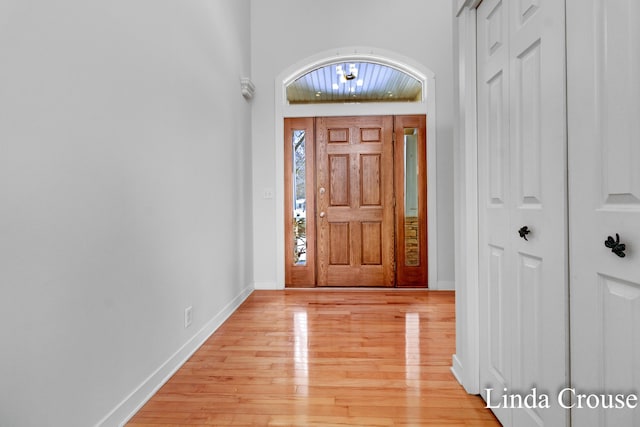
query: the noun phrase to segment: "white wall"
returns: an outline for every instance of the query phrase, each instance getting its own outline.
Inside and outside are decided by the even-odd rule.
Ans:
[[[454,275],[453,250],[453,153],[452,149],[453,129],[453,77],[451,3],[447,0],[355,0],[348,2],[333,0],[318,1],[308,0],[275,0],[269,1],[253,0],[251,4],[252,26],[252,73],[257,89],[253,113],[253,175],[254,231],[254,275],[257,286],[267,287],[276,285],[276,212],[275,199],[264,199],[264,189],[275,189],[275,100],[274,87],[276,76],[289,67],[319,53],[348,46],[368,46],[408,57],[435,72],[437,83],[436,105],[437,109],[438,215],[438,282],[452,283]]]
[[[115,423],[159,380],[157,368],[161,377],[212,328],[249,293],[252,279],[250,104],[241,97],[239,80],[250,72],[249,1],[110,0],[7,0],[0,2],[0,362],[0,426],[84,426]],[[193,305],[194,323],[188,330],[183,327],[183,308]]]

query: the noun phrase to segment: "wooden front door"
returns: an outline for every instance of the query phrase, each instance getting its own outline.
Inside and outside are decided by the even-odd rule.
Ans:
[[[317,181],[316,185],[317,263],[317,286],[394,286],[394,216],[393,183],[393,116],[379,117],[352,117],[318,118],[316,122],[317,154],[316,167]]]

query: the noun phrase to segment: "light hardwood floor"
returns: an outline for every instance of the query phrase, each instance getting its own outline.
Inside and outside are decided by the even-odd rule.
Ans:
[[[450,373],[451,356],[455,351],[454,292],[414,290],[330,290],[255,291],[244,303],[130,421],[128,426],[186,425],[329,426],[500,426],[479,397],[468,395]]]

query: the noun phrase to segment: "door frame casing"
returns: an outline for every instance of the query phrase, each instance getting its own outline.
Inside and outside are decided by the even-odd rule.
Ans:
[[[455,213],[455,238],[456,338],[456,352],[452,358],[452,373],[468,393],[476,394],[480,393],[479,334],[479,221],[478,200],[477,100],[477,77],[476,50],[477,44],[476,21],[476,9],[482,0],[459,0],[453,5],[454,35],[454,72],[457,78],[454,119],[454,187],[456,208]]]
[[[361,286],[368,287],[427,288],[428,276],[426,148],[426,115],[354,116],[284,118],[285,137],[283,141],[285,172],[285,194],[293,195],[295,182],[292,171],[294,166],[292,140],[295,131],[304,131],[306,210],[315,214],[306,215],[306,262],[295,263],[294,225],[297,217],[293,215],[295,197],[285,197],[285,288],[295,288]],[[339,248],[352,247],[356,252],[350,252],[350,265],[356,276],[349,276],[351,270],[342,261],[335,265],[327,259],[332,250],[327,246],[330,233],[326,223],[345,224],[345,215],[350,215],[349,244]],[[325,195],[325,189],[335,188],[329,177],[335,169],[328,166],[332,156],[350,158],[349,177],[338,180],[347,183],[345,194],[356,194],[347,205],[342,200],[334,206]],[[362,155],[370,158],[380,156],[380,174],[373,194],[381,195],[380,205],[363,202],[362,195],[363,188],[362,163],[354,160],[354,156]],[[364,233],[360,234],[358,225],[377,223],[381,218],[382,238],[380,245],[382,264],[362,261],[364,245]],[[405,177],[415,176],[417,203],[417,222],[411,222],[412,238],[407,237],[405,203],[406,194]],[[407,129],[415,134],[415,162],[411,174],[406,171],[405,142]],[[418,250],[412,252],[417,264],[407,262],[406,244],[409,239]],[[338,140],[331,143],[331,129],[347,131],[347,142],[343,132],[336,133]],[[382,265],[384,270],[382,284],[378,281],[375,271]],[[359,130],[383,130],[377,133],[368,132],[369,138],[365,140]],[[382,217],[378,219],[371,208],[380,208]],[[337,278],[337,271],[329,272],[333,268],[348,276]],[[375,248],[375,242],[371,241],[366,247]],[[336,221],[331,210],[342,219]]]
[[[411,115],[415,114],[427,116],[427,203],[430,208],[428,218],[428,282],[429,289],[446,289],[437,282],[437,226],[436,203],[437,199],[436,124],[436,106],[435,102],[436,88],[435,74],[425,66],[396,53],[368,47],[348,47],[341,49],[328,51],[309,57],[286,69],[275,78],[275,172],[276,244],[276,278],[275,289],[285,289],[285,236],[284,223],[285,219],[284,206],[285,189],[284,182],[284,118],[309,117],[399,115]],[[373,62],[398,69],[421,81],[424,87],[422,100],[418,102],[406,103],[323,104],[308,104],[292,105],[287,102],[286,93],[287,85],[301,76],[317,68],[334,63],[335,62]]]

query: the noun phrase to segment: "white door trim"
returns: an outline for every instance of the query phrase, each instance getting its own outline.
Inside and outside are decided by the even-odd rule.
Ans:
[[[436,181],[437,177],[436,162],[437,133],[436,108],[436,84],[435,73],[420,63],[396,53],[369,47],[347,47],[336,50],[326,51],[306,58],[284,70],[275,79],[275,166],[276,240],[276,289],[284,289],[285,265],[284,214],[284,117],[352,116],[379,115],[427,114],[427,193],[428,215],[428,281],[430,289],[439,289],[437,269],[437,221],[436,212],[437,191]],[[339,61],[368,61],[390,66],[409,74],[423,82],[423,98],[421,102],[405,103],[324,104],[290,105],[286,98],[286,85],[294,80],[312,70]]]
[[[456,240],[456,271],[456,353],[453,357],[452,370],[457,379],[468,393],[476,394],[480,393],[479,376],[479,265],[478,184],[477,121],[476,12],[476,8],[480,1],[476,0],[468,0],[457,12],[455,19],[458,24],[453,26],[457,32],[457,49],[458,69],[455,70],[459,87],[456,100],[456,123],[454,127],[455,139],[454,175],[456,179],[456,200],[459,205],[455,208]]]

